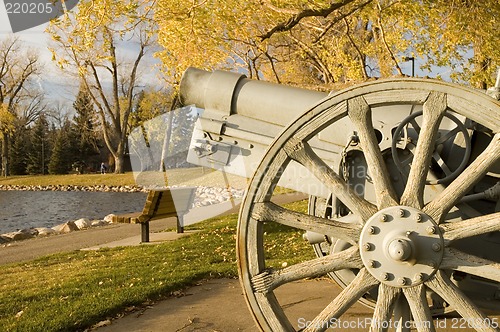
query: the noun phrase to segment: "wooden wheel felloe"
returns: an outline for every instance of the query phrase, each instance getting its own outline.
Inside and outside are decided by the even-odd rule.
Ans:
[[[437,295],[463,317],[475,322],[474,328],[479,331],[498,331],[498,326],[483,313],[479,305],[460,290],[449,275],[458,272],[479,277],[494,283],[500,282],[500,265],[497,257],[492,260],[475,256],[454,245],[462,240],[500,230],[500,212],[489,211],[473,217],[463,217],[458,221],[450,218],[451,212],[477,183],[482,180],[500,158],[500,103],[481,92],[436,81],[413,79],[374,82],[348,89],[324,99],[287,127],[271,146],[261,162],[251,182],[240,213],[237,244],[240,277],[248,303],[261,329],[265,331],[295,331],[298,324],[289,320],[276,297],[275,290],[285,284],[298,280],[322,276],[334,271],[351,268],[358,271],[355,277],[330,304],[321,310],[303,331],[325,331],[332,320],[341,316],[368,291],[379,287],[372,322],[371,331],[383,331],[383,324],[376,324],[391,319],[396,301],[407,302],[412,316],[403,315],[403,321],[413,321],[418,331],[434,331],[431,314],[426,296],[430,292]],[[484,127],[490,138],[489,143],[448,186],[431,187],[436,193],[429,199],[424,193],[429,189],[426,184],[441,122],[446,112],[451,112]],[[423,119],[410,170],[404,181],[404,191],[396,190],[388,166],[390,157],[379,147],[380,139],[375,133],[372,118],[373,114],[388,105],[422,105]],[[332,194],[342,202],[359,222],[351,223],[309,215],[288,209],[272,202],[273,192],[285,168],[298,163],[328,187]],[[359,139],[359,145],[366,161],[375,199],[371,201],[356,194],[344,179],[320,158],[308,142],[327,127],[346,122],[346,118],[354,126],[343,130],[356,130]],[[266,223],[279,223],[341,239],[350,244],[347,249],[276,270],[266,266],[265,229]]]

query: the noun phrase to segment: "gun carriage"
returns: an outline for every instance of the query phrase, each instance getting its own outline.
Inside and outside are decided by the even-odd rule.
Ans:
[[[200,165],[217,168],[252,178],[240,210],[237,240],[238,268],[246,299],[258,325],[263,331],[293,331],[298,329],[296,322],[289,321],[274,292],[281,285],[297,280],[328,275],[343,288],[342,292],[314,318],[302,331],[325,331],[332,320],[338,318],[358,300],[374,309],[372,331],[384,331],[383,323],[393,317],[403,323],[413,321],[418,331],[435,331],[431,317],[454,311],[477,325],[471,326],[479,331],[498,331],[498,325],[485,314],[500,307],[500,102],[485,92],[434,80],[414,78],[379,80],[328,94],[248,79],[239,74],[219,71],[211,72],[190,68],[185,73],[181,82],[181,100],[184,105],[194,105],[205,110],[195,127],[188,161]],[[302,229],[317,258],[278,269],[266,266],[265,224],[274,222]],[[308,214],[295,211],[272,202],[276,186],[287,187],[310,195]]]

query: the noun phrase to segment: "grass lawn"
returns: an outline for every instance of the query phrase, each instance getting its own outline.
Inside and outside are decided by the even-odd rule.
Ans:
[[[90,186],[99,185],[117,186],[128,185],[135,185],[133,174],[130,171],[129,173],[119,174],[85,174],[81,175],[77,174],[59,175],[32,175],[20,176],[0,177],[0,185],[16,185],[31,186],[66,185]]]
[[[83,330],[106,318],[113,317],[133,307],[142,305],[171,296],[176,292],[201,280],[209,278],[236,277],[237,271],[235,253],[235,244],[237,215],[230,215],[220,218],[212,219],[190,227],[201,230],[199,232],[172,242],[134,247],[126,247],[94,251],[78,251],[47,256],[33,261],[2,266],[0,270],[0,326],[2,331],[78,331]],[[285,261],[289,265],[307,259],[313,258],[313,252],[309,245],[302,239],[302,232],[277,224],[265,224],[268,265],[280,268]],[[306,202],[291,203],[293,209],[306,210]]]
[[[20,176],[0,177],[0,185],[38,186],[59,185],[91,186],[100,185],[114,186],[151,185],[161,185],[165,184],[165,180],[164,173],[154,172],[141,172],[138,176],[137,183],[132,172],[121,174],[115,174],[111,173],[103,174],[87,174],[49,175],[32,175]],[[206,168],[198,167],[189,168],[171,169],[166,171],[166,178],[169,185],[203,186],[225,186],[227,181],[231,187],[241,189],[246,188],[247,180],[241,177],[229,174],[223,175],[221,172]]]

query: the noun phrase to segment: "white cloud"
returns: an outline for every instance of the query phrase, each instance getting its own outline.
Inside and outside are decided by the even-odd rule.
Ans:
[[[58,101],[65,102],[72,101],[78,90],[78,82],[63,73],[52,61],[52,56],[47,47],[50,40],[50,36],[44,32],[47,27],[48,23],[36,27],[16,33],[15,36],[24,42],[25,46],[35,49],[39,54],[41,63],[43,67],[43,73],[39,81],[40,86],[44,89],[47,98]],[[154,85],[161,84],[157,78],[157,71],[154,65],[159,62],[149,55],[143,59],[141,67],[141,76],[146,81],[142,83]],[[12,33],[9,20],[2,0],[0,0],[0,40],[9,37]],[[119,56],[120,60],[130,61],[136,57],[137,46],[132,42],[122,42],[120,46]]]

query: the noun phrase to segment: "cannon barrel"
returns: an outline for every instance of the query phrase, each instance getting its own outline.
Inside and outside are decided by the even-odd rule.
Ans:
[[[259,164],[267,149],[281,132],[296,119],[328,96],[327,93],[314,91],[246,78],[243,74],[221,71],[210,72],[190,67],[183,75],[180,86],[180,101],[184,106],[193,105],[203,110],[194,129],[188,154],[187,161],[193,164],[216,169],[222,169],[226,172],[250,178]],[[336,170],[342,164],[343,152],[357,134],[353,125],[349,119],[344,119],[335,127],[324,129],[308,142],[319,157]],[[312,175],[298,166],[288,167],[286,172],[281,175],[279,185],[316,196],[327,197],[330,191]],[[398,105],[394,107],[388,105],[373,118],[375,131],[380,138],[380,149],[385,150],[390,149],[393,128],[397,127],[397,118],[392,115],[395,111],[404,116],[408,115],[414,110],[411,105]],[[395,119],[391,123],[387,119]]]
[[[188,154],[187,161],[193,164],[216,169],[222,169],[226,172],[250,178],[267,149],[288,124],[328,95],[327,93],[314,91],[246,78],[245,75],[231,72],[219,71],[210,72],[190,67],[183,75],[180,86],[180,101],[184,106],[194,105],[203,111],[194,129]],[[322,141],[319,137],[313,140],[312,145],[323,158],[332,164],[338,164],[342,148],[345,144],[345,135],[337,136],[333,134]],[[307,193],[324,196],[329,192],[319,184],[314,187],[323,189],[312,191],[304,187],[305,179],[310,179],[310,174],[299,174],[301,170],[293,169],[282,175],[283,186]]]
[[[236,114],[250,118],[259,119],[276,125],[285,126],[296,117],[301,114],[308,108],[327,96],[327,93],[314,91],[246,78],[245,75],[231,72],[219,71],[209,72],[195,68],[188,68],[183,75],[180,86],[180,100],[183,105],[195,105],[200,108],[217,112],[227,116]]]
[[[182,77],[180,88],[180,100],[183,105],[194,105],[204,110],[195,126],[188,154],[188,162],[209,168],[222,169],[226,172],[250,178],[267,150],[277,136],[296,119],[310,109],[321,105],[320,101],[329,97],[327,93],[307,90],[258,80],[248,79],[243,74],[221,71],[210,72],[190,67]],[[398,151],[406,147],[405,143],[393,144],[393,134],[408,135],[407,126],[421,114],[422,106],[421,102],[399,104],[392,102],[387,102],[382,105],[375,102],[371,118],[373,129],[380,150],[385,154],[392,153],[398,161]],[[359,141],[356,126],[348,116],[336,122],[335,126],[325,127],[309,140],[309,144],[320,158],[335,171],[339,171],[339,166],[346,167],[345,152],[357,144],[350,144]],[[317,196],[328,197],[329,191],[314,176],[300,168],[288,167],[287,172],[281,176],[281,185],[299,191]],[[440,136],[451,130],[460,123],[465,123],[465,117],[461,116],[455,122],[451,115],[440,124]],[[466,164],[468,158],[455,158],[450,144],[447,162],[453,169],[458,170]],[[453,149],[469,151],[464,144],[455,140]],[[360,150],[353,149],[350,155],[363,154]],[[359,187],[365,186],[365,180],[363,176],[358,179],[362,182]],[[498,166],[494,165],[491,171],[497,172]],[[460,171],[447,172],[454,176]],[[396,137],[396,142],[407,142],[401,140]],[[357,165],[362,169],[368,165]],[[424,79],[417,84],[427,83]],[[350,170],[360,174],[364,172]]]

